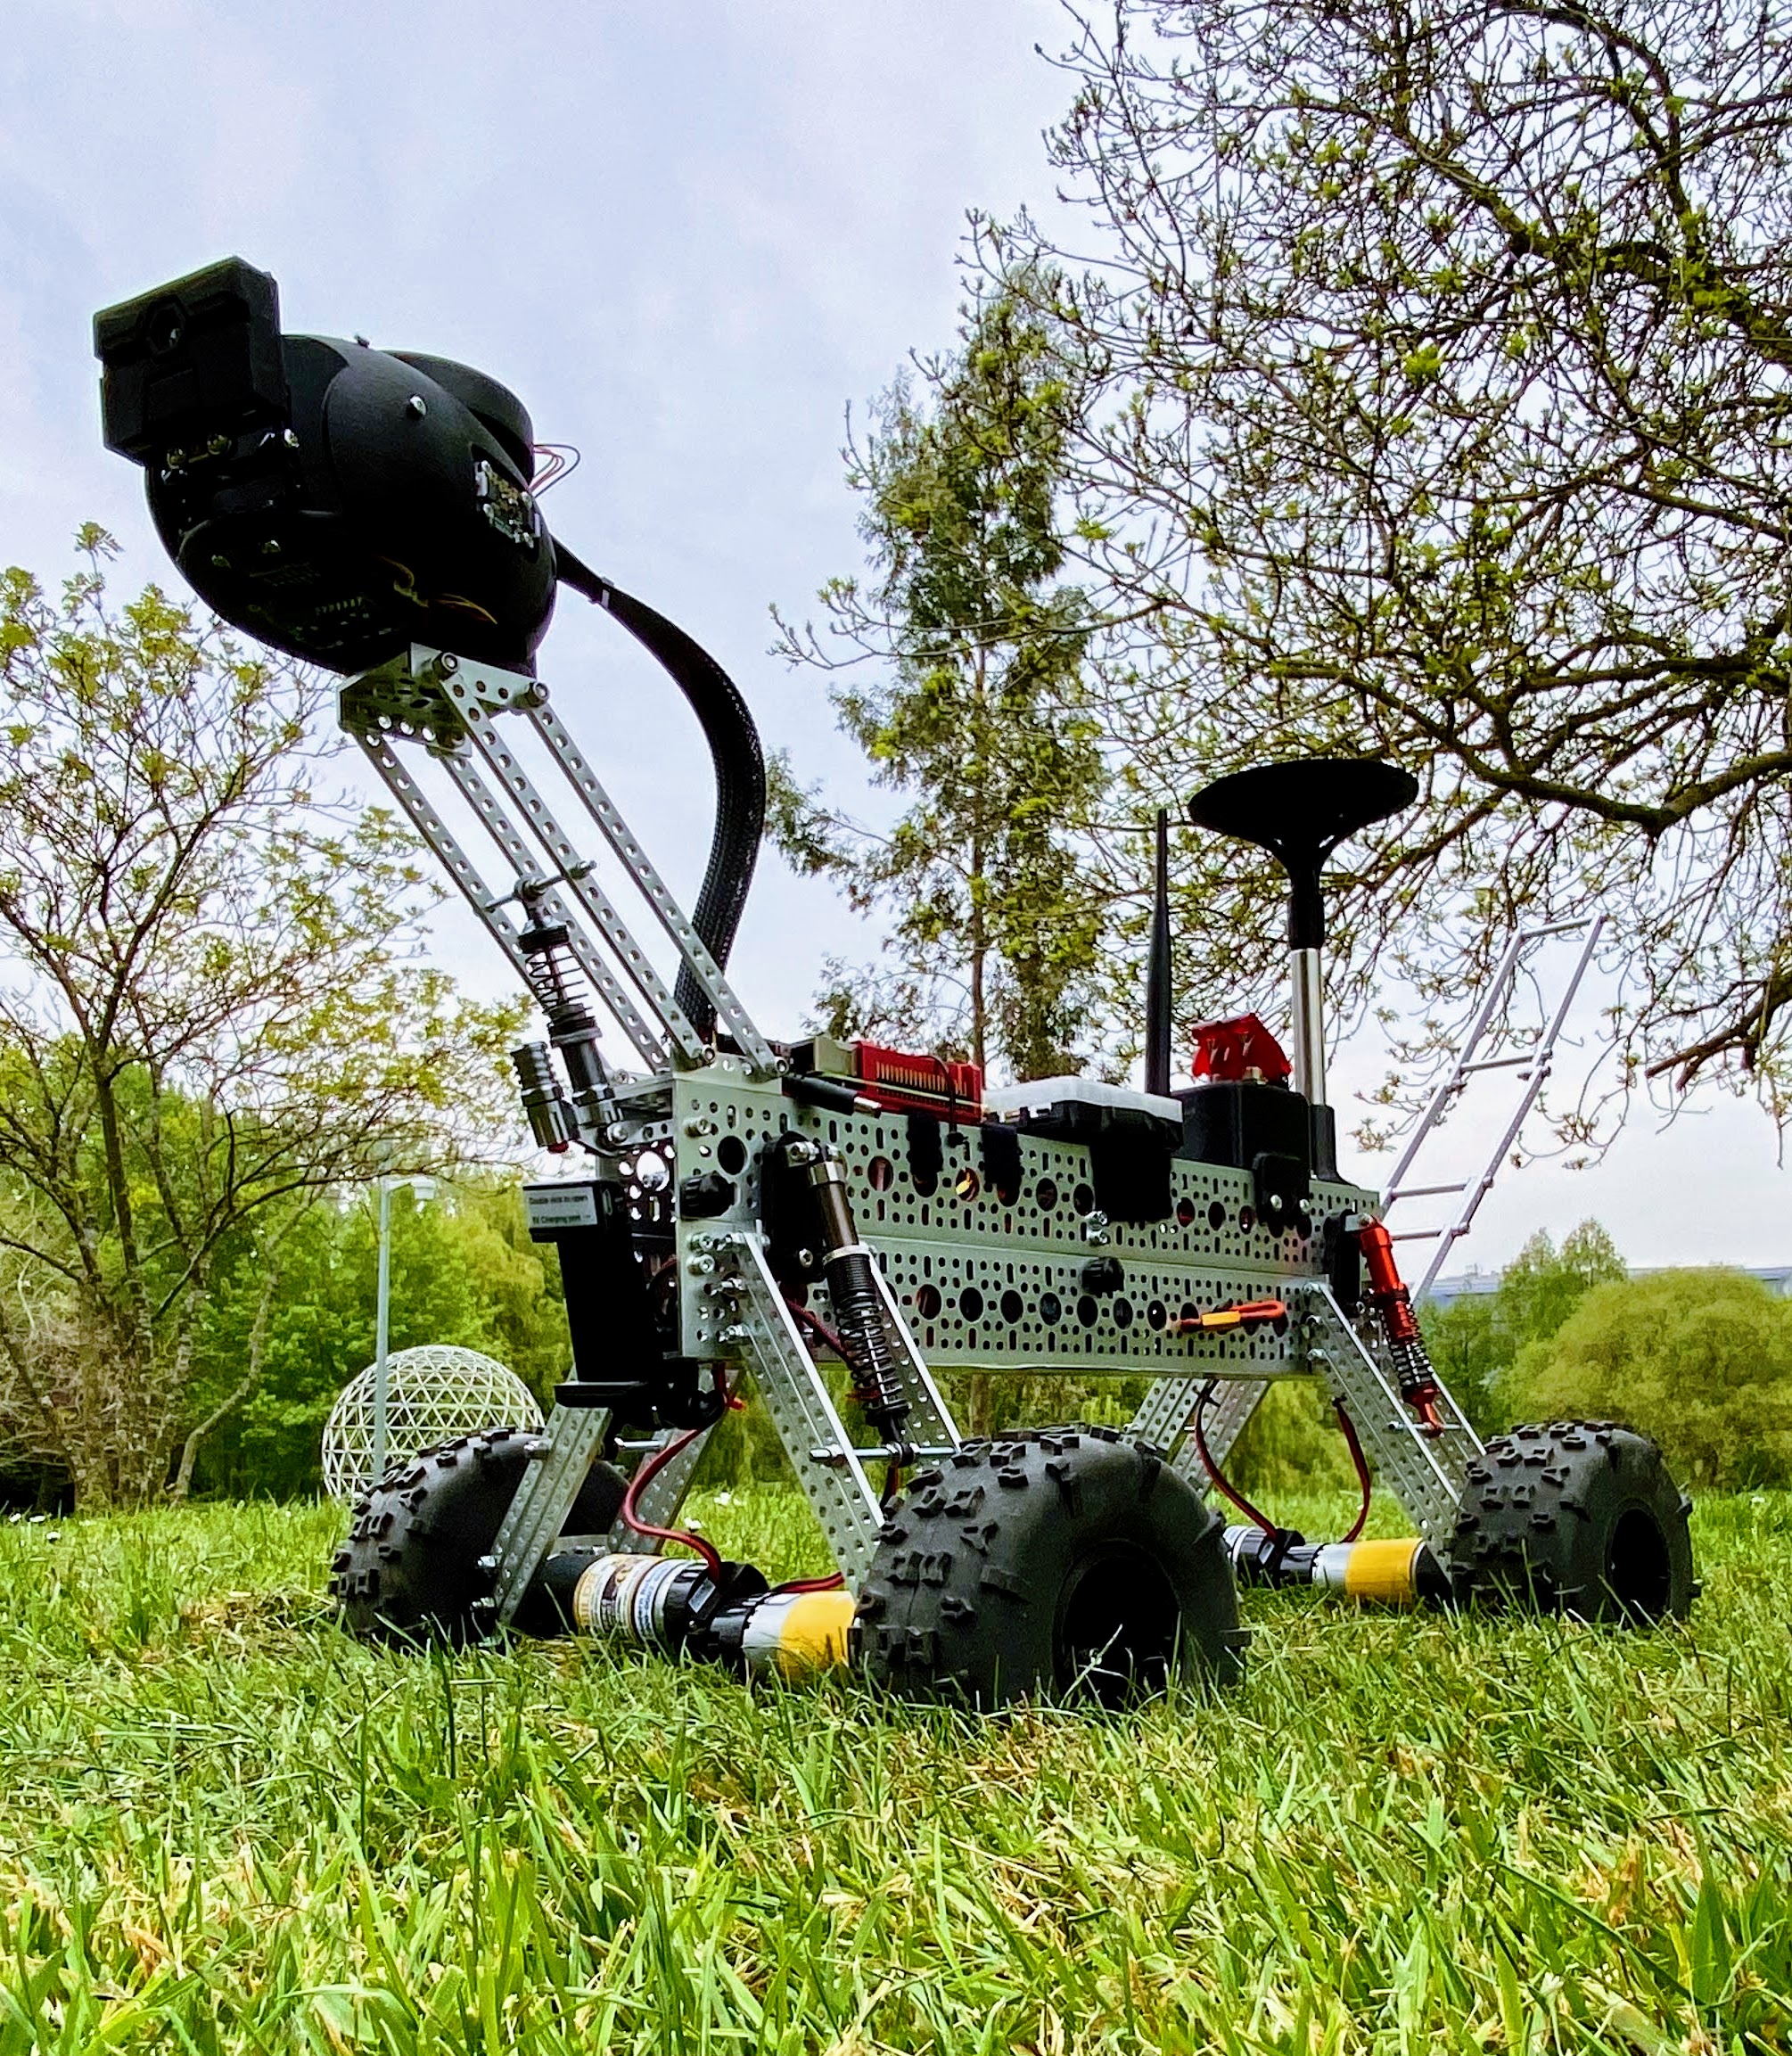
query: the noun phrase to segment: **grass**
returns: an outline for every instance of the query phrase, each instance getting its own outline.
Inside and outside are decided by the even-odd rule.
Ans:
[[[330,1508],[214,1507],[0,1531],[0,2051],[538,2052],[1256,2052],[1782,2049],[1792,2033],[1792,1755],[1785,1597],[1792,1497],[1707,1502],[1696,1521],[1707,1592],[1689,1628],[1641,1638],[1555,1624],[1352,1614],[1311,1594],[1251,1595],[1252,1677],[1221,1703],[1191,1692],[1118,1719],[1046,1709],[982,1722],[883,1705],[851,1682],[748,1690],[719,1674],[565,1643],[404,1658],[353,1645],[331,1625],[320,1586],[340,1518]],[[798,1501],[760,1489],[698,1509],[719,1542],[781,1572],[816,1567],[815,1542]],[[1312,1531],[1344,1509],[1305,1509]]]

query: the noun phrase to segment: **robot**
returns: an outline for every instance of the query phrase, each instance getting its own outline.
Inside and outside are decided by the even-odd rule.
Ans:
[[[583,1632],[782,1674],[846,1660],[901,1693],[980,1705],[1081,1690],[1118,1704],[1185,1668],[1222,1685],[1241,1673],[1240,1583],[1314,1583],[1365,1600],[1488,1602],[1645,1625],[1685,1614],[1695,1593],[1687,1501],[1649,1440],[1615,1423],[1538,1424],[1482,1444],[1432,1367],[1374,1192],[1342,1174],[1325,1079],[1322,867],[1340,842],[1416,797],[1409,773],[1369,758],[1267,763],[1207,785],[1189,804],[1196,823],[1269,851],[1288,878],[1291,1055],[1254,1015],[1202,1025],[1190,1080],[1171,1088],[1168,913],[1161,816],[1143,1091],[1064,1076],[992,1089],[974,1065],[819,1035],[776,1041],[747,1015],[726,971],[763,825],[765,772],[752,716],[727,673],[678,626],[582,563],[542,520],[530,415],[497,380],[443,358],[281,331],[275,280],[233,259],[97,316],[106,444],[144,468],[155,526],[189,584],[222,617],[275,648],[341,674],[340,720],[534,999],[546,1028],[512,1058],[533,1138],[566,1172],[526,1187],[531,1235],[558,1250],[574,1359],[540,1436],[498,1429],[444,1446],[390,1474],[360,1503],[332,1578],[347,1624],[369,1637]],[[697,713],[713,763],[718,811],[695,911],[681,909],[563,720],[536,657],[561,586],[599,605],[654,656]],[[1258,1517],[1225,1483],[1226,1457],[1271,1382],[1321,1379],[1368,1483],[1372,1465],[1414,1522],[1408,1539],[1312,1543]],[[676,1524],[706,1435],[750,1378],[829,1543],[836,1575],[777,1587]],[[1071,1424],[966,1440],[935,1375],[942,1368],[1149,1378],[1148,1393],[1125,1431]],[[1207,1501],[1216,1487],[1249,1513],[1229,1527]],[[628,924],[649,923],[671,983]]]

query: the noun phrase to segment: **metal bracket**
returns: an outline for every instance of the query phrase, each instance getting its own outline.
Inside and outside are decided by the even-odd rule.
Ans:
[[[1481,1443],[1447,1394],[1440,1392],[1440,1410],[1446,1422],[1443,1434],[1428,1436],[1402,1400],[1393,1371],[1345,1315],[1324,1279],[1291,1282],[1283,1289],[1295,1320],[1292,1339],[1309,1367],[1322,1376],[1334,1396],[1343,1401],[1370,1460],[1395,1492],[1436,1555],[1447,1557],[1467,1464],[1481,1452]]]
[[[612,1417],[609,1408],[568,1408],[556,1406],[545,1427],[541,1456],[525,1474],[502,1522],[492,1551],[498,1563],[494,1594],[497,1623],[506,1626],[512,1623],[524,1594],[563,1529],[608,1430]]]
[[[649,1526],[670,1526],[678,1515],[711,1430],[706,1427],[648,1482],[636,1505],[637,1517]],[[606,1547],[614,1553],[657,1554],[662,1545],[655,1539],[629,1527],[618,1517],[606,1536]],[[660,1448],[686,1431],[673,1429],[664,1431],[657,1440]],[[642,1459],[642,1463],[652,1460],[652,1452]]]
[[[880,1503],[767,1262],[761,1239],[755,1231],[723,1230],[711,1242],[741,1287],[735,1321],[721,1332],[722,1345],[738,1351],[755,1376],[758,1390],[821,1526],[849,1589],[857,1591],[869,1568],[884,1526]],[[816,1461],[813,1451],[833,1452],[833,1461]]]
[[[1153,1383],[1127,1431],[1166,1451],[1174,1469],[1204,1496],[1212,1486],[1190,1432],[1195,1405],[1206,1378],[1163,1378]],[[1220,1384],[1204,1420],[1204,1435],[1213,1460],[1223,1466],[1270,1386],[1267,1379],[1230,1380]]]

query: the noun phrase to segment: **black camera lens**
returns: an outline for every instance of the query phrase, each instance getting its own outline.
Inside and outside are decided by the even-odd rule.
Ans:
[[[145,341],[150,351],[155,356],[167,356],[177,349],[184,337],[185,326],[184,312],[178,301],[168,300],[152,308],[145,324]]]

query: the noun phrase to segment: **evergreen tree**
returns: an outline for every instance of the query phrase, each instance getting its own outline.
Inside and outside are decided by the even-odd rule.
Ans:
[[[1081,590],[1057,582],[1065,555],[1057,516],[1063,459],[1077,403],[1043,324],[1003,290],[967,317],[956,356],[921,364],[919,382],[900,377],[875,406],[871,434],[848,445],[849,482],[859,496],[870,575],[834,579],[821,590],[827,638],[780,623],[782,654],[837,675],[868,662],[874,678],[833,683],[829,695],[840,726],[865,753],[875,781],[905,796],[907,810],[883,834],[845,817],[776,764],[770,834],[798,870],[838,878],[857,909],[891,915],[891,975],[834,969],[835,988],[822,997],[823,1024],[836,1034],[897,1032],[960,1049],[982,1065],[997,1056],[1020,1078],[1074,1065],[1085,1037],[1104,909],[1082,876],[1078,848],[1107,782],[1096,726],[1085,708],[1081,669],[1091,619]]]

